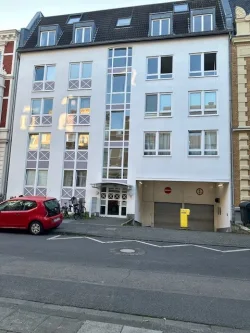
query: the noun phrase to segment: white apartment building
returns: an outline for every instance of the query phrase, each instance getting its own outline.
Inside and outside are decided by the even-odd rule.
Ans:
[[[38,12],[27,28],[21,31],[20,62],[8,191],[8,196],[19,195],[43,195],[57,197],[62,203],[70,201],[70,197],[85,198],[87,210],[102,216],[131,217],[145,226],[155,226],[178,228],[181,207],[191,209],[190,228],[194,230],[210,230],[227,231],[230,227],[231,211],[230,114],[229,35],[230,28],[227,0],[195,0],[186,2],[166,3],[51,17],[45,17]]]

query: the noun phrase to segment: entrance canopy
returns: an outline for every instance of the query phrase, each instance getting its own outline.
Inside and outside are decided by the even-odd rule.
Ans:
[[[106,181],[99,183],[91,184],[93,188],[100,189],[101,189],[101,187],[107,186],[111,186],[115,188],[116,187],[123,188],[127,188],[127,190],[131,190],[133,186],[131,185],[129,185],[125,183],[119,182]]]

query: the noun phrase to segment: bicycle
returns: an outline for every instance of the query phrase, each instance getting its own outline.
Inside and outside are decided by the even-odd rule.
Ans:
[[[68,207],[66,202],[65,202],[63,207],[61,209],[62,215],[63,213],[63,218],[70,218],[69,212],[72,212],[72,207],[74,206],[70,205]]]
[[[78,204],[74,205],[74,219],[77,220],[77,219],[81,219],[85,218],[86,210],[87,209],[83,206],[79,206],[81,205]]]

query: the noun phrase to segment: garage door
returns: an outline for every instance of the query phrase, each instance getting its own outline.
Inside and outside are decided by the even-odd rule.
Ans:
[[[214,206],[212,205],[201,205],[189,204],[185,204],[185,208],[190,210],[189,222],[189,226],[190,230],[205,231],[214,231]]]
[[[182,206],[180,203],[155,203],[154,206],[154,225],[155,227],[168,228],[176,229],[180,227],[180,210]]]

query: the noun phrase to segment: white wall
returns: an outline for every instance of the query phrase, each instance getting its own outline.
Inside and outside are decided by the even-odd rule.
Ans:
[[[133,67],[137,73],[132,95],[130,150],[130,167],[136,164],[136,168],[133,172],[133,178],[144,179],[203,181],[230,181],[230,141],[229,80],[229,46],[228,36],[215,36],[206,38],[178,39],[166,42],[148,43],[141,43],[134,46],[133,51]],[[188,130],[209,130],[214,129],[219,130],[219,157],[206,157],[188,156]],[[218,116],[188,117],[188,91],[218,90]],[[143,156],[143,131],[172,131],[172,157],[163,157]],[[156,92],[173,92],[173,118],[144,119],[145,101],[145,93],[153,93]],[[218,77],[189,78],[189,53],[218,52],[217,61]],[[173,67],[174,79],[145,81],[146,56],[156,56],[158,55],[173,55]]]
[[[205,38],[187,38],[172,40],[118,45],[114,47],[133,47],[133,82],[132,89],[128,184],[135,187],[137,179],[162,180],[226,182],[230,181],[229,92],[229,75],[228,36],[214,36]],[[60,198],[63,173],[64,144],[65,132],[73,131],[90,133],[90,137],[87,182],[87,206],[93,196],[97,196],[97,190],[92,188],[91,184],[101,182],[102,178],[102,169],[104,134],[107,64],[107,49],[115,45],[95,47],[26,53],[21,54],[19,78],[15,112],[14,131],[8,190],[8,196],[17,195],[23,192],[27,147],[28,131],[35,132],[52,132],[51,153],[48,181],[48,195]],[[219,129],[219,157],[188,157],[188,130],[196,130],[210,129]],[[219,116],[193,118],[188,117],[188,91],[218,89],[219,93]],[[71,95],[76,96],[91,96],[91,126],[85,126],[65,127],[66,98]],[[143,157],[143,132],[148,130],[153,131],[172,131],[172,157]],[[166,119],[144,119],[145,103],[145,94],[154,92],[173,92],[173,117]],[[196,78],[188,78],[189,64],[189,53],[206,52],[218,51],[218,77]],[[69,63],[79,61],[93,61],[92,90],[67,91]],[[43,127],[29,128],[29,122],[31,98],[54,97],[53,127]],[[164,80],[146,81],[146,56],[174,55],[174,80]],[[32,92],[34,65],[56,64],[56,83],[54,92]],[[135,214],[136,189],[128,201],[128,214]]]

